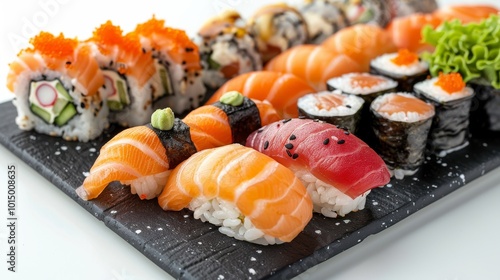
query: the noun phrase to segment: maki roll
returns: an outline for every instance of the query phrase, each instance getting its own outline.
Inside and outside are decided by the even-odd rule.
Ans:
[[[284,3],[272,4],[262,7],[251,16],[248,21],[248,30],[256,40],[258,49],[261,55],[264,64],[280,53],[292,47],[306,43],[309,37],[308,33],[307,24],[301,14],[294,8]]]
[[[300,11],[306,21],[309,35],[309,39],[308,42],[312,44],[320,44],[328,37],[341,29],[350,25],[344,12],[342,9],[340,4],[334,1],[328,0],[304,0],[305,4],[300,7]]]
[[[203,25],[199,31],[196,40],[198,45],[203,69],[202,74],[204,84],[211,89],[217,89],[228,80],[241,74],[253,71],[261,70],[263,66],[261,57],[257,49],[256,43],[253,37],[246,31],[245,24],[239,14],[235,11],[227,11],[218,16],[211,19]]]
[[[109,117],[111,122],[126,127],[147,124],[153,111],[152,102],[152,91],[151,82],[156,71],[151,54],[147,52],[142,48],[138,37],[130,35],[123,35],[122,29],[109,20],[95,29],[92,36],[87,42],[93,49],[94,56],[103,72],[105,83],[103,88],[107,103],[110,109],[110,113]]]
[[[345,94],[337,90],[332,92],[326,91],[307,94],[300,98],[299,98],[297,103],[299,111],[299,117],[304,117],[310,119],[318,119],[345,129],[353,133],[356,133],[358,123],[361,117],[361,113],[364,101],[361,97]]]
[[[429,14],[435,12],[438,8],[438,4],[436,0],[391,0],[389,5],[392,5],[393,13],[393,17],[401,17],[406,16],[417,13],[422,13]]]
[[[206,90],[202,80],[202,71],[198,49],[197,45],[188,37],[185,31],[165,26],[165,21],[153,17],[145,22],[137,25],[132,34],[140,39],[142,49],[153,57],[155,69],[153,80],[153,108],[156,109],[170,107],[176,114],[181,115],[191,110],[200,106],[205,98]]]
[[[371,0],[333,0],[333,2],[337,2],[343,9],[351,25],[360,24],[373,24],[378,26],[383,27],[387,26],[393,17],[392,15],[391,6],[389,1]]]
[[[396,53],[390,53],[381,55],[377,57],[370,62],[370,73],[383,75],[395,80],[398,82],[398,91],[411,92],[413,89],[414,84],[423,80],[429,76],[429,66],[427,62],[421,60],[417,54],[406,49],[401,49]]]
[[[430,129],[435,112],[434,106],[419,99],[410,93],[387,93],[376,98],[372,103],[370,107],[372,115],[372,128],[377,141],[375,143],[374,148],[385,162],[392,173],[392,175],[398,179],[402,179],[405,175],[413,175],[423,163],[425,150]]]
[[[414,85],[414,90],[417,96],[435,106],[435,114],[429,135],[429,142],[428,146],[431,152],[445,154],[450,151],[458,149],[467,145],[467,141],[469,125],[469,114],[474,93],[473,89],[466,86],[460,74],[459,73],[441,74],[437,78],[427,79]]]
[[[76,39],[66,38],[62,33],[57,36],[47,32],[41,32],[29,40],[32,47],[22,50],[18,55],[16,60],[9,64],[9,71],[7,79],[7,86],[15,95],[13,102],[17,109],[18,115],[15,121],[21,130],[32,130],[53,136],[59,136],[68,141],[79,141],[86,142],[99,136],[108,125],[108,108],[103,100],[102,87],[105,81],[104,76],[97,63],[92,56],[89,46],[82,44]]]

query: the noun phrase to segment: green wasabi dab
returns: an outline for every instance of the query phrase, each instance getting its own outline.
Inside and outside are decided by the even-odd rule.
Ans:
[[[221,96],[219,101],[224,104],[234,106],[239,106],[243,104],[244,98],[244,97],[240,92],[236,91],[230,91],[225,93]]]
[[[174,124],[175,117],[174,113],[171,109],[171,108],[168,107],[164,109],[158,109],[152,114],[151,119],[151,126],[157,129],[162,130],[170,130],[173,128]]]

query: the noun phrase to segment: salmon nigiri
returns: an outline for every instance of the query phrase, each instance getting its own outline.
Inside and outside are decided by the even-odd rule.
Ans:
[[[151,124],[129,128],[119,133],[103,146],[97,159],[90,170],[89,175],[77,191],[78,195],[85,200],[96,198],[112,181],[119,181],[125,185],[130,185],[132,193],[137,193],[141,199],[151,199],[157,196],[163,187],[171,169],[197,151],[235,143],[243,143],[248,135],[255,130],[279,118],[274,108],[267,103],[259,101],[254,101],[240,95],[242,103],[234,102],[233,93],[223,96],[222,100],[213,104],[203,106],[192,112],[183,120],[175,119],[172,127],[163,127],[166,118],[174,119],[172,110],[158,110],[152,115]]]
[[[316,120],[304,119],[286,119],[266,126],[254,132],[247,138],[246,146],[251,147],[271,157],[292,170],[303,182],[311,196],[314,204],[314,210],[328,217],[343,216],[352,211],[364,209],[366,198],[371,189],[382,186],[388,183],[390,179],[390,173],[381,157],[365,143],[354,135],[331,124]]]
[[[422,31],[423,27],[429,25],[434,29],[442,23],[442,19],[432,14],[416,13],[409,15],[393,19],[386,29],[398,49],[407,49],[412,52],[432,51],[434,48],[429,44],[422,42]]]
[[[362,72],[368,72],[370,60],[382,54],[396,51],[397,49],[392,41],[388,32],[384,29],[375,25],[363,24],[357,24],[343,29],[332,35],[325,40],[322,45],[331,51],[344,54],[350,57],[356,61],[362,66]]]
[[[346,55],[341,53],[337,54],[328,50],[320,45],[300,45],[287,50],[274,58],[266,65],[265,69],[269,71],[274,71],[294,74],[308,82],[316,91],[321,91],[326,89],[326,83],[328,79],[339,76],[346,73],[362,71],[364,69],[357,61]]]
[[[220,98],[222,94],[228,91],[238,91],[248,98],[260,100],[266,100],[271,103],[278,113],[282,118],[298,116],[297,102],[298,98],[308,93],[315,92],[315,89],[310,86],[307,82],[293,74],[287,73],[282,73],[270,71],[255,71],[240,75],[226,82],[207,102],[209,104],[214,102]]]
[[[162,209],[178,211],[187,207],[194,212],[194,218],[220,226],[219,231],[224,234],[237,239],[265,245],[269,245],[292,241],[305,227],[312,217],[312,204],[304,186],[296,176],[290,170],[269,157],[250,148],[237,144],[233,144],[217,148],[205,150],[195,154],[174,169],[163,190],[158,198],[158,202]]]

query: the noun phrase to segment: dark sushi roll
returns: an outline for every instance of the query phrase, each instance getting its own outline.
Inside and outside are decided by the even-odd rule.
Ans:
[[[393,17],[391,8],[390,1],[373,0],[330,0],[330,2],[334,2],[339,4],[343,9],[346,16],[351,25],[358,24],[373,24],[377,25],[381,27],[385,27],[389,24]]]
[[[408,93],[389,93],[377,97],[372,103],[370,109],[372,116],[372,126],[376,141],[373,147],[386,163],[392,174],[396,179],[401,179],[406,175],[412,175],[417,171],[424,161],[424,154],[430,129],[435,112],[434,106]]]
[[[261,70],[263,66],[261,56],[257,49],[256,42],[252,36],[246,30],[246,24],[238,12],[229,10],[207,21],[199,30],[195,41],[199,48],[201,63],[203,68],[202,77],[204,84],[211,89],[216,89],[223,85],[226,81],[244,73]]]
[[[397,82],[384,76],[367,73],[349,73],[338,77],[332,78],[327,81],[327,89],[331,91],[335,90],[339,90],[345,93],[359,96],[363,98],[366,103],[365,106],[369,106],[372,101],[378,96],[385,93],[395,91],[398,85]]]
[[[249,32],[256,40],[258,49],[261,55],[264,64],[279,54],[291,47],[307,43],[309,36],[306,22],[300,13],[294,8],[284,3],[265,5],[258,10],[248,19],[248,28]]]
[[[436,0],[392,0],[388,2],[390,2],[393,10],[393,17],[401,17],[410,15],[416,13],[432,13],[438,9],[438,4]]]
[[[309,43],[316,44],[320,44],[328,37],[341,29],[350,25],[350,24],[341,6],[338,2],[326,0],[305,0],[303,5],[299,9],[306,21],[309,35]]]
[[[345,94],[340,91],[325,91],[321,92],[307,94],[300,98],[299,98],[297,103],[300,116],[310,119],[318,119],[337,126],[353,133],[356,132],[358,123],[361,117],[361,113],[364,101],[361,97]]]
[[[466,87],[459,73],[441,74],[437,77],[425,80],[416,84],[414,90],[418,97],[434,105],[435,109],[435,114],[429,135],[428,147],[431,152],[443,156],[450,152],[460,149],[468,144],[469,119],[471,104],[474,93],[472,88]]]
[[[398,91],[411,92],[413,89],[414,84],[426,79],[429,75],[429,68],[428,63],[421,60],[418,54],[405,49],[401,49],[396,53],[388,53],[377,57],[370,62],[370,73],[383,75],[392,79],[398,82]]]
[[[478,81],[474,81],[467,84],[474,89],[475,95],[472,101],[470,114],[471,126],[471,132],[475,134],[482,134],[491,131],[500,131],[500,90],[493,87],[490,83]]]

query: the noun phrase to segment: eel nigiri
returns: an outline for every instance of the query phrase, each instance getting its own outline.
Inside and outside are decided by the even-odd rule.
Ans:
[[[264,245],[278,244],[284,242],[290,242],[303,230],[312,217],[312,202],[304,186],[292,171],[271,158],[250,148],[237,144],[233,144],[217,148],[204,150],[195,154],[174,169],[163,190],[158,198],[158,202],[162,209],[178,211],[185,208],[194,211],[194,218],[209,222],[219,226],[220,232],[234,238]]]
[[[287,73],[282,73],[270,71],[255,71],[240,75],[228,81],[220,88],[214,94],[207,102],[207,104],[213,103],[217,100],[225,93],[229,91],[238,91],[248,98],[260,100],[266,100],[271,103],[278,113],[283,118],[294,117],[298,117],[297,99],[306,94],[316,91],[307,82],[293,74]]]
[[[363,72],[367,72],[369,69],[369,64],[372,59],[382,54],[397,51],[396,47],[392,41],[388,32],[384,29],[375,25],[365,24],[356,24],[341,30],[327,38],[321,45],[325,47],[331,51],[344,54],[352,58],[360,64]]]
[[[364,208],[366,197],[372,188],[380,187],[388,183],[390,179],[390,173],[381,157],[365,143],[354,135],[331,124],[316,120],[302,119],[286,119],[268,125],[254,132],[247,138],[246,146],[251,147],[271,157],[292,170],[303,182],[311,196],[315,211],[329,217],[343,216],[349,212],[359,210]]]
[[[169,129],[165,129],[160,126],[166,121],[156,121],[157,116],[167,110],[158,110],[154,113],[150,124],[126,129],[115,136],[101,148],[100,153],[83,183],[77,190],[77,195],[86,200],[96,198],[112,181],[119,181],[125,185],[130,185],[132,193],[137,193],[141,199],[151,199],[157,196],[165,184],[171,169],[197,151],[238,142],[243,144],[249,134],[260,127],[278,119],[278,115],[272,106],[258,100],[254,101],[240,95],[242,103],[229,102],[233,104],[224,104],[228,96],[234,98],[234,92],[223,96],[222,100],[212,105],[205,105],[192,112],[183,120],[175,119],[173,127]],[[174,119],[172,111],[166,111],[171,113],[170,119]]]
[[[328,79],[352,72],[362,72],[364,69],[356,60],[342,53],[336,54],[321,45],[300,45],[287,50],[274,58],[266,65],[265,70],[288,73],[294,74],[308,82],[314,88],[318,91],[326,90],[326,83]]]

